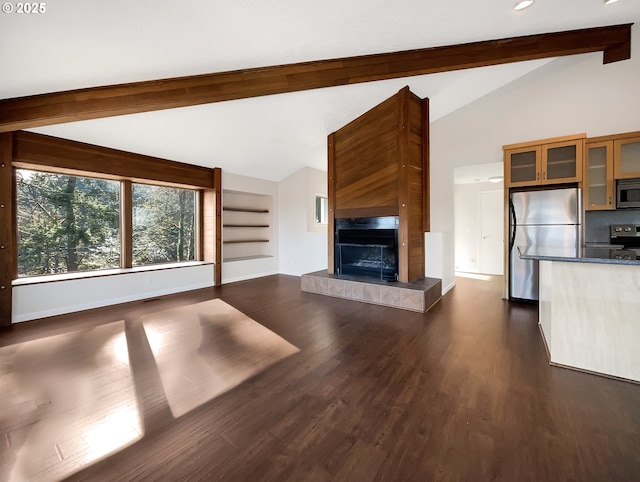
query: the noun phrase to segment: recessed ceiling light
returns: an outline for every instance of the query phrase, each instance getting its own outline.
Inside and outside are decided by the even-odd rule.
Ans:
[[[514,6],[514,10],[521,10],[528,7],[532,4],[533,4],[534,0],[521,0]]]
[[[488,178],[488,181],[494,183],[498,183],[503,181],[503,176],[493,176]]]
[[[619,0],[604,0],[605,5],[607,5],[612,4],[617,2]]]

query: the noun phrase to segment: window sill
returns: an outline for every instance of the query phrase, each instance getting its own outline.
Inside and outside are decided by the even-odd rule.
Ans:
[[[213,265],[213,262],[201,261],[188,261],[182,262],[152,265],[129,268],[121,268],[97,270],[93,271],[34,276],[19,278],[12,281],[12,286],[21,286],[45,283],[92,278],[145,272],[150,272],[171,269],[177,269],[198,266]]]

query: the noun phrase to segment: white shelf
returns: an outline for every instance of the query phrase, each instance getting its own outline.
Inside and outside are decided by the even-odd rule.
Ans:
[[[227,258],[223,259],[223,262],[232,262],[245,261],[252,260],[269,258],[273,258],[273,256],[269,255],[254,255],[252,256],[245,256],[241,257]]]

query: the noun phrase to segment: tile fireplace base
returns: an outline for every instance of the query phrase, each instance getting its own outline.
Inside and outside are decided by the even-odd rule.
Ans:
[[[390,282],[356,279],[328,274],[327,269],[302,275],[301,286],[302,291],[380,305],[418,312],[425,312],[441,299],[441,279],[431,278],[421,278],[410,283]]]

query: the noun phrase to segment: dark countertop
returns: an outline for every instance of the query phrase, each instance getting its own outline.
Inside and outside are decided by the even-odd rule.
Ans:
[[[635,265],[640,266],[640,260],[635,259],[631,260],[627,259],[611,259],[610,254],[613,248],[607,247],[590,247],[582,248],[577,257],[574,249],[517,246],[521,259],[528,259],[550,261],[576,262],[587,263],[614,264]]]

